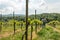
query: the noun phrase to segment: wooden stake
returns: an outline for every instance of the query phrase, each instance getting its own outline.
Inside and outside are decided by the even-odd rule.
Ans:
[[[26,40],[28,40],[28,0],[26,0]]]

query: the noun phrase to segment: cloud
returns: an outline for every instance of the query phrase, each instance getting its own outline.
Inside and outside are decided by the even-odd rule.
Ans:
[[[0,3],[0,9],[5,10],[9,11],[7,12],[11,11],[9,12],[14,11],[17,13],[19,11],[21,11],[26,8],[24,8],[25,6],[25,2],[24,1],[16,0],[11,1],[13,0],[1,0]]]
[[[43,11],[42,7],[43,7],[47,6],[46,2],[43,0],[30,0],[29,5],[30,10],[31,8],[36,9],[42,9]],[[41,7],[42,8],[40,8],[40,7]]]
[[[25,13],[25,0],[0,0],[0,8],[4,10],[7,10],[8,12],[11,11],[9,12],[14,11],[17,13]],[[36,9],[42,9],[43,8],[44,10],[43,5],[45,5],[45,1],[43,0],[30,0],[29,3],[29,8],[31,11]],[[41,2],[41,3],[40,4],[40,2]],[[40,8],[40,7],[41,7],[42,8]]]
[[[51,4],[52,3],[48,4],[48,12],[53,12],[60,13],[60,2],[55,3]]]
[[[50,12],[60,12],[59,10],[60,10],[59,8],[60,6],[59,7],[60,3],[60,2],[58,3],[59,2],[53,3],[48,3],[48,0],[29,0],[29,14],[34,14],[34,10],[37,10],[37,13]],[[25,5],[26,3],[25,2],[27,1],[23,0],[0,0],[0,11],[3,10],[5,10],[5,13],[13,13],[11,12],[15,11],[15,13],[25,14],[25,7],[26,9]]]
[[[40,12],[42,10],[43,11],[47,9],[47,3],[43,0],[30,0],[29,5],[29,14],[34,14],[34,11],[37,10],[38,10],[37,14],[38,13],[40,9]]]

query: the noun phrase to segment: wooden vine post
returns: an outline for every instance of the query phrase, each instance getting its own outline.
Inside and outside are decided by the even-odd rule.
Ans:
[[[26,0],[26,40],[28,40],[28,0]]]
[[[0,33],[2,30],[2,13],[1,15],[1,20],[0,29]]]
[[[15,23],[16,25],[15,20],[14,11],[13,13],[13,17],[14,23],[13,21],[14,31],[14,35],[15,33]]]

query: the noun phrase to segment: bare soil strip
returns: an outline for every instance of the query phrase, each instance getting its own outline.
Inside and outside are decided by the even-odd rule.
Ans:
[[[5,32],[4,34],[0,34],[0,38],[7,37],[14,34],[14,32]],[[32,36],[33,36],[32,39],[36,38],[37,37],[37,33],[36,35],[35,31],[33,31]],[[52,27],[54,30],[55,31],[59,32],[60,34],[60,30],[57,29]],[[15,33],[20,32],[21,32],[21,29],[15,31],[17,32]],[[37,30],[38,33],[42,28],[38,29]],[[31,36],[28,36],[28,39],[30,40]]]
[[[60,33],[60,30],[56,28],[51,27],[55,30],[53,31],[56,31]]]
[[[5,32],[4,34],[0,34],[0,38],[7,37],[14,34],[14,32]],[[17,32],[15,33],[22,31],[20,29],[15,31]]]
[[[39,36],[34,32],[36,31],[33,31],[32,34],[32,39],[36,38],[37,37]],[[39,32],[42,28],[39,29],[38,27],[37,32]],[[28,36],[28,40],[30,40],[31,36]]]
[[[33,31],[32,35],[33,35],[32,39],[37,38],[38,35],[34,32],[36,31]],[[52,27],[54,31],[56,31],[60,33],[60,30],[57,29]],[[42,28],[39,28],[41,29],[37,29],[38,33]],[[29,39],[30,39],[30,38],[29,37]]]

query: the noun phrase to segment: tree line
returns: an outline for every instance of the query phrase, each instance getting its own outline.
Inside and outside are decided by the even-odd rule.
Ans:
[[[47,22],[51,21],[56,20],[60,21],[60,14],[58,13],[43,13],[41,14],[36,14],[36,18],[40,20],[44,17],[45,18],[49,21]],[[22,15],[23,16],[14,16],[15,20],[20,21],[26,21],[25,17],[26,19],[26,17]],[[13,19],[13,16],[6,16],[8,17],[4,16],[2,18],[3,23],[4,22],[6,22]],[[35,17],[35,15],[30,15],[28,16],[32,21]],[[0,16],[0,22],[1,20],[1,14]]]

